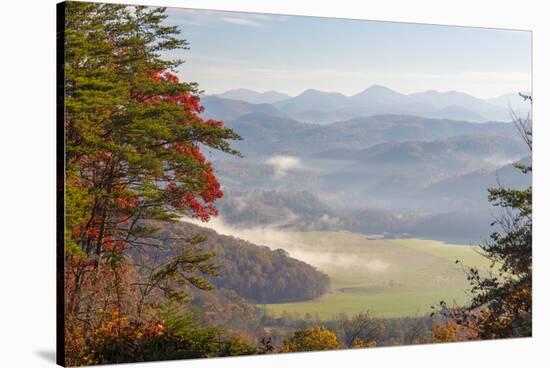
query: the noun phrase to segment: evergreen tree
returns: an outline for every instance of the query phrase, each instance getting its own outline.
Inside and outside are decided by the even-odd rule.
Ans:
[[[491,261],[491,276],[483,275],[478,269],[472,268],[468,270],[468,279],[471,283],[473,299],[471,305],[466,308],[449,309],[442,303],[444,314],[456,321],[464,329],[458,334],[484,339],[531,336],[532,325],[532,186],[520,189],[498,187],[489,189],[489,200],[493,205],[502,209],[502,215],[493,222],[492,226],[499,226],[500,230],[492,233],[489,240],[481,246],[481,253]],[[514,122],[527,146],[532,150],[532,128],[530,115],[525,118],[514,115]],[[532,163],[525,164],[519,163],[514,165],[526,175],[532,172]],[[531,97],[522,95],[527,100],[532,101]]]
[[[218,213],[213,203],[223,196],[221,187],[201,149],[214,149],[233,154],[239,154],[230,147],[230,142],[240,137],[220,121],[202,119],[198,87],[195,83],[181,82],[174,71],[183,61],[160,57],[178,49],[186,49],[188,45],[175,27],[165,25],[165,9],[126,5],[67,2],[65,8],[65,28],[61,36],[65,41],[63,66],[64,90],[65,175],[65,264],[66,336],[68,361],[77,364],[90,363],[84,353],[91,333],[112,324],[114,331],[121,331],[129,316],[136,318],[142,314],[135,311],[137,288],[147,283],[158,289],[158,294],[148,292],[153,303],[162,294],[182,299],[181,288],[188,285],[203,289],[212,287],[202,276],[217,274],[211,259],[213,254],[202,251],[199,239],[183,239],[177,244],[183,248],[164,259],[165,263],[146,278],[134,263],[135,257],[128,257],[152,246],[142,239],[155,236],[157,229],[147,225],[145,220],[173,220],[185,215],[206,221]]]

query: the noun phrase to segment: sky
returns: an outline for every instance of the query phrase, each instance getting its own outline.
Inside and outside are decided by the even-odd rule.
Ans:
[[[182,80],[197,82],[205,94],[215,94],[238,88],[246,88],[262,92],[273,90],[294,96],[310,88],[352,95],[358,93],[372,85],[382,85],[405,94],[431,90],[444,92],[452,90],[464,92],[480,98],[489,98],[508,93],[531,91],[531,32],[506,30],[328,18],[169,8],[166,23],[179,26],[183,36],[189,43],[190,50],[177,50],[169,55],[186,61],[177,71]]]

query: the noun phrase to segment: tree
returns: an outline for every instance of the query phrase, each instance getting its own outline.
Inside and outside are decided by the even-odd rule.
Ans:
[[[240,138],[219,121],[201,119],[201,109],[196,84],[181,82],[172,71],[181,61],[160,59],[160,53],[187,47],[186,41],[176,37],[179,32],[175,27],[164,26],[162,22],[166,17],[162,8],[69,2],[66,9],[65,106],[67,212],[67,260],[75,267],[72,271],[81,282],[81,269],[88,267],[97,269],[103,259],[116,253],[123,253],[126,247],[140,246],[132,243],[138,236],[154,233],[155,229],[140,226],[139,219],[171,220],[186,214],[204,220],[218,213],[212,202],[224,195],[210,165],[200,151],[200,145],[236,154],[227,141]]]
[[[499,226],[500,230],[492,233],[489,240],[481,246],[482,254],[491,261],[491,269],[498,272],[489,276],[482,275],[478,269],[472,268],[467,272],[474,301],[466,308],[448,308],[443,304],[443,312],[460,326],[469,329],[469,336],[485,339],[531,336],[532,312],[532,186],[522,189],[497,187],[489,189],[489,200],[493,205],[502,208],[502,215],[494,221],[493,226]],[[532,134],[531,119],[529,114],[525,119],[513,114],[515,125],[527,146],[532,150]],[[527,175],[533,171],[531,163],[517,163],[515,167]],[[532,101],[532,97],[521,95],[527,100]]]
[[[470,328],[466,328],[460,325],[454,320],[450,319],[443,322],[434,324],[432,333],[433,337],[432,341],[435,343],[439,343],[452,342],[473,340],[478,338],[476,331]]]
[[[205,221],[218,213],[213,203],[224,195],[214,174],[212,166],[201,152],[201,148],[214,149],[231,154],[238,154],[229,144],[240,137],[220,121],[203,119],[197,84],[180,81],[174,71],[183,61],[161,58],[176,49],[186,49],[188,45],[175,27],[165,25],[165,9],[126,5],[68,2],[65,9],[65,49],[63,64],[64,93],[65,171],[65,292],[67,340],[69,348],[84,341],[83,336],[113,320],[119,326],[133,313],[134,318],[142,313],[135,311],[135,287],[146,283],[156,289],[156,293],[146,290],[149,299],[156,301],[161,293],[169,297],[182,297],[181,288],[187,286],[207,289],[211,287],[202,276],[216,274],[211,261],[213,254],[202,251],[199,239],[181,239],[179,251],[145,276],[131,256],[157,246],[152,240],[158,229],[145,220],[173,220],[184,215],[198,218]],[[73,362],[80,365],[86,362],[84,358]]]
[[[376,346],[376,341],[379,337],[381,332],[381,326],[379,322],[368,313],[360,313],[350,319],[346,318],[342,318],[340,322],[343,338],[343,345],[347,348]]]
[[[297,330],[291,337],[283,342],[282,352],[298,352],[311,351],[332,350],[341,348],[341,344],[339,343],[335,334],[329,330],[322,327],[312,327],[314,328],[309,328]]]

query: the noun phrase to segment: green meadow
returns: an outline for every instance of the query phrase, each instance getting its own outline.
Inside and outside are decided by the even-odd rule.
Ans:
[[[317,299],[301,302],[265,305],[266,312],[278,317],[285,312],[303,317],[306,313],[324,319],[330,319],[344,313],[350,315],[367,311],[381,317],[419,316],[430,312],[432,306],[436,306],[443,300],[450,304],[462,305],[469,301],[468,290],[465,267],[475,266],[482,270],[488,270],[489,261],[478,253],[476,248],[468,245],[448,244],[440,241],[416,239],[394,239],[372,240],[363,235],[346,232],[305,232],[289,234],[285,242],[285,249],[293,256],[314,265],[331,277],[331,291]]]

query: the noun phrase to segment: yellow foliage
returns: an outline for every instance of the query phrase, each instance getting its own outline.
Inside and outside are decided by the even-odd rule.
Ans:
[[[455,320],[449,320],[442,324],[434,324],[433,329],[433,342],[437,343],[453,342],[475,340],[478,339],[477,334],[474,329],[469,328],[459,325]]]
[[[339,343],[335,334],[329,330],[328,330],[323,327],[315,327],[313,328],[302,329],[295,332],[292,337],[284,341],[283,345],[282,352],[297,352],[312,351],[331,350],[341,348],[341,344]]]
[[[353,348],[365,348],[376,347],[376,341],[372,340],[368,341],[363,341],[359,338],[355,338],[353,344]]]

